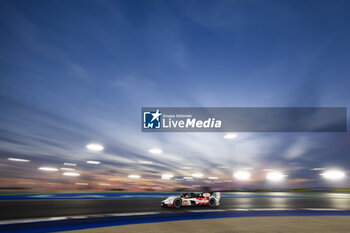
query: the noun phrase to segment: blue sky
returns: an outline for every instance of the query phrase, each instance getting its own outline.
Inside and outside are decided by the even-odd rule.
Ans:
[[[253,167],[256,174],[262,174],[261,169],[273,166],[283,170],[293,179],[318,177],[308,172],[308,168],[334,166],[350,170],[349,134],[261,134],[241,133],[234,142],[222,140],[223,134],[214,133],[198,134],[181,134],[175,133],[149,134],[140,132],[140,112],[142,106],[187,107],[312,107],[325,106],[348,107],[350,98],[349,90],[350,30],[349,2],[344,1],[125,1],[4,1],[0,3],[0,108],[0,135],[2,163],[9,175],[10,167],[5,166],[7,156],[28,157],[39,164],[41,160],[54,165],[64,160],[83,161],[90,158],[101,160],[108,168],[118,170],[121,177],[135,170],[145,177],[156,177],[165,171],[181,176],[188,174],[179,168],[188,164],[194,170],[223,176],[227,173],[216,168],[224,164],[229,165],[232,170],[242,166]],[[93,154],[85,150],[85,145],[93,140],[102,143],[106,149],[102,154]],[[147,150],[154,147],[161,148],[164,154],[151,156]],[[149,160],[155,163],[151,166],[136,164],[140,160]]]

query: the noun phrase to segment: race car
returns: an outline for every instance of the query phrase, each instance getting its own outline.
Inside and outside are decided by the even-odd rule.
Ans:
[[[204,192],[202,193],[184,193],[178,196],[171,196],[162,201],[161,204],[162,207],[173,207],[178,208],[182,206],[199,206],[204,205],[212,207],[219,206],[220,202],[221,193],[219,192]]]

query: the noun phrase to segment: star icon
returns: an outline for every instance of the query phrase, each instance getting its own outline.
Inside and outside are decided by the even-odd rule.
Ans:
[[[152,122],[155,120],[159,121],[159,116],[163,115],[161,114],[163,113],[159,113],[159,109],[157,109],[156,113],[151,113],[153,117],[151,121]]]

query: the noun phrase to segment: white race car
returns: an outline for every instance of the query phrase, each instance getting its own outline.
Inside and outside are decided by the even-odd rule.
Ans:
[[[221,194],[220,192],[204,192],[202,193],[184,193],[178,196],[171,196],[162,201],[161,204],[162,207],[173,207],[178,208],[182,206],[191,206],[206,205],[212,207],[219,206],[220,202]]]

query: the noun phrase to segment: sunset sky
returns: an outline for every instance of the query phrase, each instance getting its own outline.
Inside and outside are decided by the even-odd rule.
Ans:
[[[248,170],[253,174],[250,183],[234,183],[235,187],[263,187],[267,185],[264,176],[266,169],[275,169],[287,175],[285,187],[311,187],[329,185],[319,177],[320,170],[309,170],[313,168],[335,168],[350,172],[350,133],[238,133],[235,139],[224,139],[225,133],[142,133],[140,124],[141,107],[350,107],[350,26],[349,1],[232,1],[71,1],[65,0],[49,1],[1,0],[0,5],[0,174],[0,187],[21,186],[21,182],[62,183],[68,188],[78,182],[115,183],[114,188],[139,185],[162,186],[164,182],[173,187],[184,185],[215,185],[213,181],[205,184],[201,181],[188,181],[180,180],[195,173],[202,173],[204,178],[217,177],[219,182],[232,179],[233,171]],[[37,167],[64,167],[63,162],[77,163],[75,169],[82,174],[79,178],[59,178],[62,171],[46,174]],[[103,152],[92,152],[85,147],[90,143],[99,143],[104,146]],[[160,179],[162,174],[171,174],[175,177],[169,182]],[[15,162],[7,158],[22,158],[31,162]],[[130,174],[141,175],[141,180],[129,179]],[[100,161],[98,165],[86,164],[87,160]],[[336,185],[350,186],[349,180]],[[151,149],[159,149],[163,153],[152,153]]]

